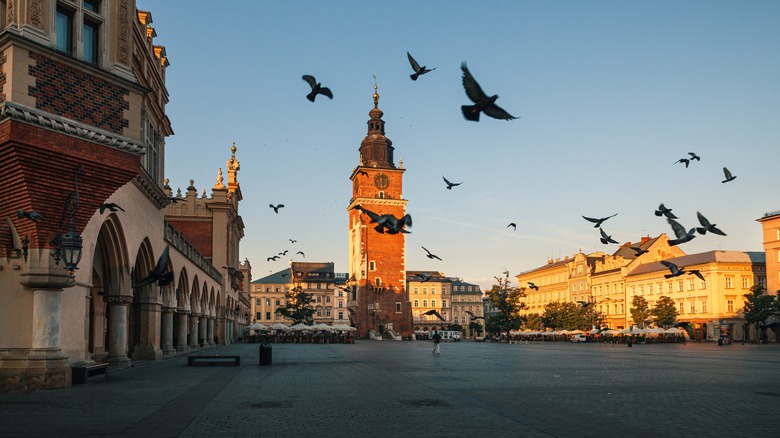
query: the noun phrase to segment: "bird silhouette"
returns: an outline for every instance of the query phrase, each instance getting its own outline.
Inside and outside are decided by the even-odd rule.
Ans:
[[[286,256],[288,251],[290,250],[285,250],[282,252],[278,253],[278,255],[282,256]]]
[[[690,160],[693,160],[700,161],[700,155],[699,157],[696,153],[690,152],[687,153],[691,156]]]
[[[421,67],[408,51],[407,56],[413,70],[414,70],[414,74],[410,75],[411,79],[415,82],[419,76],[427,73],[431,71],[435,70],[435,68],[431,69],[427,69],[425,65]]]
[[[321,94],[331,99],[334,97],[330,89],[326,87],[322,87],[321,83],[317,82],[313,76],[309,75],[303,75],[302,79],[309,84],[311,88],[311,92],[306,96],[309,101],[314,102],[316,98],[317,94]]]
[[[365,177],[369,177],[368,173],[364,170],[359,170],[358,173],[358,175],[364,175]]]
[[[679,267],[675,264],[671,262],[665,260],[661,260],[660,263],[667,267],[671,273],[669,274],[665,274],[664,277],[668,279],[674,277],[679,276],[685,273],[684,267]]]
[[[722,181],[722,183],[730,182],[731,181],[737,178],[735,177],[737,176],[733,176],[731,172],[725,167],[723,167],[723,171],[725,176],[725,180]]]
[[[141,288],[154,283],[157,282],[160,287],[166,286],[173,281],[173,272],[166,272],[168,267],[169,257],[169,246],[166,246],[158,259],[154,268],[150,271],[148,275],[141,280],[136,282],[135,279],[135,270],[133,270],[131,277],[131,288]]]
[[[453,183],[446,179],[446,177],[442,176],[443,179],[447,186],[446,188],[449,190],[451,190],[453,186],[454,187],[462,184],[462,182],[460,183]]]
[[[273,209],[276,214],[278,214],[280,208],[286,207],[282,204],[279,204],[275,206],[273,204],[269,204],[269,207]]]
[[[642,249],[639,247],[630,246],[628,247],[634,251],[635,251],[635,256],[639,256],[645,253],[647,253],[650,251],[643,249]]]
[[[602,244],[606,244],[611,243],[617,244],[619,243],[610,237],[603,229],[599,228],[601,236],[600,240]]]
[[[584,309],[590,306],[595,303],[583,301],[578,301],[576,302],[581,305],[579,306]]]
[[[674,163],[672,164],[683,163],[684,163],[686,168],[688,168],[690,160],[687,158],[681,158]]]
[[[418,275],[421,277],[421,283],[423,282],[427,282],[431,280],[433,276],[429,273],[422,273]]]
[[[516,232],[516,223],[512,222],[507,225],[507,228],[512,227]]]
[[[517,119],[494,103],[498,99],[498,95],[487,96],[473,77],[467,67],[466,62],[463,62],[461,66],[463,73],[462,80],[463,86],[468,97],[475,105],[465,105],[461,106],[462,114],[466,120],[478,122],[480,117],[481,112],[490,117],[503,120]]]
[[[672,246],[687,242],[695,238],[696,229],[692,228],[688,231],[679,223],[671,218],[667,218],[668,223],[670,224],[675,234],[676,239],[669,239],[668,244]]]
[[[591,222],[595,223],[594,228],[596,228],[600,227],[602,223],[608,219],[617,215],[617,213],[613,214],[613,215],[601,218],[595,219],[597,218],[593,218],[582,216],[582,217],[588,221]]]
[[[17,218],[25,218],[31,221],[36,223],[40,220],[46,220],[46,218],[41,214],[34,210],[26,211],[20,208],[17,212]]]
[[[125,210],[120,206],[115,203],[104,203],[99,207],[99,211],[102,215],[106,209],[112,212],[116,212],[116,211],[120,210],[124,212]]]
[[[365,214],[369,216],[371,223],[378,223],[374,228],[378,233],[385,233],[385,229],[388,234],[410,233],[402,228],[406,227],[412,227],[412,217],[408,214],[404,215],[401,220],[390,214],[380,215],[357,204],[354,208],[365,213]]]
[[[432,309],[422,313],[424,314],[422,315],[433,315],[437,317],[442,321],[446,321],[445,320],[435,309]]]
[[[168,197],[167,200],[171,203],[177,204],[178,203],[180,199],[176,197]]]
[[[267,261],[275,261],[280,258],[278,255],[273,255],[275,256],[269,257],[268,256]]]
[[[714,234],[717,234],[722,236],[726,236],[726,233],[716,227],[716,224],[711,224],[706,217],[705,217],[699,212],[697,212],[697,216],[700,223],[702,227],[697,227],[696,229],[699,234],[705,235],[708,231]]]
[[[689,270],[686,272],[690,275],[695,275],[700,279],[703,281],[705,281],[705,280],[703,276],[700,271],[701,270],[697,270],[691,269],[693,270]]]
[[[665,207],[663,203],[662,203],[654,213],[657,216],[665,216],[668,218],[673,219],[677,219],[677,217],[672,213],[672,209],[668,208]]]
[[[292,243],[296,243],[297,241],[298,240],[292,239],[287,239]]]
[[[430,259],[437,259],[441,261],[443,260],[438,256],[432,253],[424,247],[422,247],[426,252],[427,253],[426,256]]]
[[[527,282],[528,286],[533,290],[539,290],[539,287],[532,282]]]
[[[474,321],[478,319],[485,319],[484,316],[476,316],[472,311],[466,310],[464,311],[468,314],[469,314],[471,322],[472,321]]]
[[[301,255],[305,258],[305,255],[303,251],[300,251],[296,252],[296,254],[300,254]]]

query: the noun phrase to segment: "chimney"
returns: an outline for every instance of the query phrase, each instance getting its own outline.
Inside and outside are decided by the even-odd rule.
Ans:
[[[648,236],[643,236],[641,239],[641,244],[643,244],[650,240],[650,237]]]

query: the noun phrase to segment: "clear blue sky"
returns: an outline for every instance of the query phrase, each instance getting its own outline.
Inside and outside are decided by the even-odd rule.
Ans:
[[[268,263],[265,258],[286,249],[306,252],[306,261],[334,261],[337,271],[347,271],[347,211],[351,187],[348,177],[358,161],[376,75],[387,134],[405,168],[404,195],[415,224],[407,238],[407,270],[437,270],[489,288],[505,268],[512,275],[546,264],[546,259],[592,251],[614,252],[618,245],[601,245],[598,230],[580,217],[619,214],[602,225],[618,242],[637,241],[644,235],[673,234],[667,223],[652,213],[661,202],[672,208],[687,229],[696,225],[699,210],[729,236],[703,235],[680,247],[689,254],[711,250],[762,250],[761,226],[754,220],[780,207],[777,184],[780,151],[780,1],[414,1],[380,2],[162,1],[138,0],[138,7],[152,11],[157,44],[165,46],[171,63],[167,70],[168,112],[175,134],[167,139],[166,173],[174,190],[194,179],[198,192],[211,187],[235,140],[241,165],[239,180],[245,198],[239,209],[246,226],[240,257],[251,260],[254,279],[288,267],[288,259]],[[505,122],[484,117],[478,124],[463,120],[459,106],[469,103],[461,84],[460,62],[465,61],[485,92],[500,95],[497,104],[520,119]],[[335,98],[309,102],[302,74],[310,74],[332,89]],[[406,52],[434,71],[413,82]],[[688,168],[674,162],[691,151],[703,157]],[[730,183],[722,184],[724,165],[738,177]],[[445,191],[442,175],[464,185]],[[422,245],[442,257],[442,262],[426,259]],[[285,203],[277,216],[267,205]],[[506,228],[509,222],[517,222],[517,232]]]

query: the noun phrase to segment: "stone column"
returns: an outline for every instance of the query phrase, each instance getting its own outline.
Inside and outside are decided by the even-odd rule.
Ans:
[[[218,339],[218,343],[225,345],[229,344],[228,340],[226,326],[226,321],[224,317],[217,317],[215,324],[215,334]]]
[[[207,321],[207,345],[211,346],[215,346],[216,344],[214,341],[214,317],[209,317]]]
[[[176,351],[179,352],[185,352],[189,351],[188,338],[188,328],[189,312],[181,310],[177,310],[176,317],[177,340]]]
[[[189,342],[189,346],[191,350],[200,348],[198,341],[199,330],[198,326],[199,318],[199,314],[190,314],[189,319],[190,323]]]
[[[205,315],[201,315],[199,319],[199,330],[198,337],[201,347],[205,347],[209,345],[207,334],[207,318]]]
[[[163,355],[170,355],[176,352],[173,346],[174,320],[174,313],[175,309],[170,307],[163,307],[162,310],[161,333],[161,346]]]
[[[104,298],[108,305],[109,323],[108,331],[109,343],[109,351],[105,361],[113,367],[127,367],[131,365],[131,359],[127,356],[128,346],[128,306],[133,300],[132,296],[109,296]]]
[[[162,357],[162,352],[160,348],[161,318],[161,303],[150,301],[135,303],[139,310],[137,323],[139,335],[138,343],[134,346],[132,356],[133,360],[160,360]],[[146,294],[141,294],[147,300]]]

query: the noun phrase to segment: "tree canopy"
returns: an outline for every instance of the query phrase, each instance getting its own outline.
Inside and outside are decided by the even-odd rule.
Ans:
[[[632,300],[632,307],[630,313],[634,324],[638,325],[643,328],[645,321],[651,317],[652,313],[647,301],[643,296],[634,296]]]
[[[544,327],[559,330],[586,330],[590,328],[594,316],[592,306],[582,306],[576,303],[556,301],[547,304],[541,317]]]
[[[655,305],[651,311],[652,316],[654,316],[656,325],[666,327],[671,326],[676,320],[678,313],[674,300],[666,296],[662,296],[656,301]]]
[[[486,320],[487,325],[500,333],[507,333],[511,330],[520,328],[523,320],[519,313],[525,306],[520,299],[525,296],[524,288],[510,286],[509,271],[503,271],[504,278],[494,277],[497,282],[487,293],[488,302],[497,312]]]
[[[314,301],[313,295],[305,292],[300,286],[294,288],[289,290],[285,293],[286,304],[277,308],[276,312],[284,317],[290,319],[295,324],[302,323],[309,324],[313,324],[313,315],[315,311],[311,305]]]
[[[766,294],[763,286],[756,284],[750,288],[750,292],[743,295],[746,299],[743,311],[747,324],[757,324],[759,328],[764,321],[771,315],[778,312],[778,302],[775,296]]]

